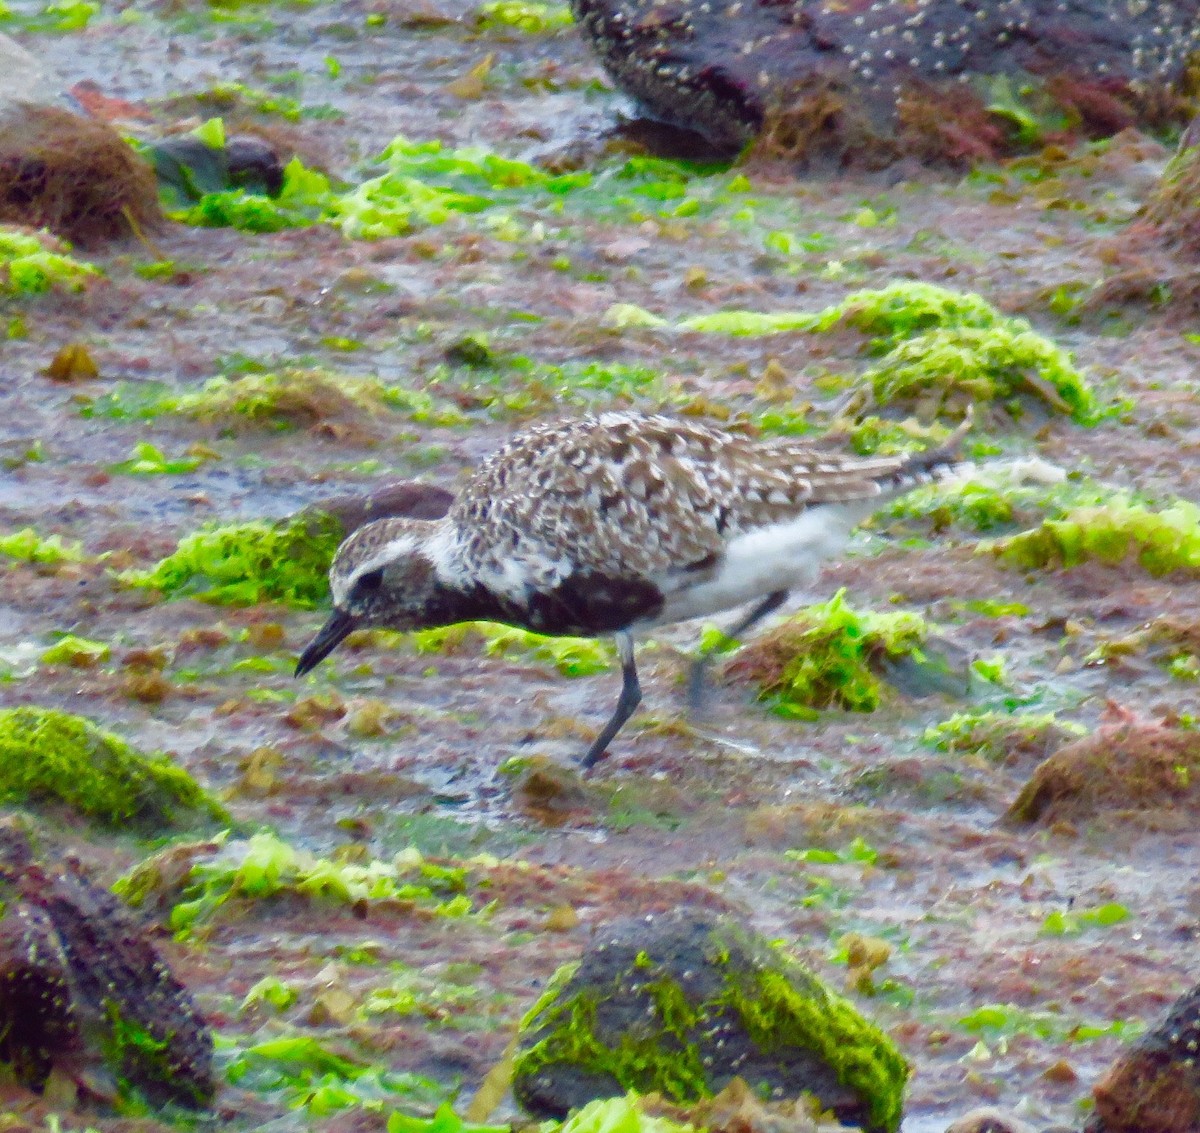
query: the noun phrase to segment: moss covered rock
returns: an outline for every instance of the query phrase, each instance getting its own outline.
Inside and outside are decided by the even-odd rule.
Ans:
[[[894,1131],[900,1123],[907,1064],[889,1039],[843,998],[828,990],[812,973],[730,919],[692,910],[614,923],[579,963],[560,968],[547,991],[523,1021],[512,1087],[519,1103],[536,1116],[557,1118],[595,1098],[656,1091],[677,1102],[687,1102],[715,1094],[735,1078],[743,1078],[754,1090],[779,1099],[810,1093],[842,1119],[870,1130]]]
[[[42,707],[26,706],[0,710],[0,804],[26,804],[48,801],[60,801],[89,819],[112,826],[134,822],[149,826],[175,822],[186,814],[225,818],[224,809],[184,770],[164,755],[146,755],[85,718]]]

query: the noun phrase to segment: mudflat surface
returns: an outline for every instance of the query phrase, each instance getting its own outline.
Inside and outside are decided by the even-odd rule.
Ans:
[[[243,831],[267,827],[300,849],[355,861],[417,848],[429,855],[495,855],[468,871],[469,916],[286,900],[247,908],[164,948],[214,1024],[231,1077],[218,1100],[223,1122],[244,1127],[381,1128],[388,1112],[473,1093],[549,975],[611,915],[687,902],[732,903],[839,987],[847,977],[838,942],[849,931],[887,939],[893,952],[858,1003],[894,1035],[914,1065],[905,1130],[925,1133],[984,1100],[1019,1108],[1035,1121],[1074,1123],[1099,1071],[1194,978],[1199,906],[1194,831],[1186,824],[1100,821],[1015,829],[999,820],[1044,753],[1025,751],[1007,761],[936,751],[923,732],[956,712],[1024,707],[1091,730],[1127,712],[1148,720],[1200,712],[1195,683],[1139,658],[1088,664],[1093,651],[1165,612],[1188,624],[1200,618],[1194,578],[1152,578],[1134,563],[1022,574],[975,552],[976,535],[956,529],[912,539],[879,524],[798,603],[821,601],[842,586],[855,606],[919,611],[962,656],[1004,661],[1004,683],[805,721],[780,718],[742,685],[718,680],[705,721],[685,723],[681,679],[700,626],[666,630],[640,651],[646,704],[587,784],[569,770],[616,697],[616,669],[573,679],[529,651],[488,656],[477,639],[429,654],[402,643],[363,642],[296,682],[289,672],[322,612],[169,601],[118,584],[114,569],[149,565],[201,524],[285,515],[322,498],[410,476],[452,487],[514,428],[543,414],[619,404],[760,418],[772,409],[831,404],[866,363],[857,332],[740,337],[609,325],[613,304],[634,304],[670,320],[727,309],[818,310],[854,290],[911,278],[979,294],[1074,352],[1102,400],[1127,399],[1125,409],[1090,428],[1032,412],[983,422],[1000,458],[1032,456],[1154,500],[1199,499],[1196,319],[1152,282],[1186,270],[1150,244],[1129,252],[1123,232],[1169,156],[1162,142],[1138,136],[962,175],[797,180],[787,168],[678,169],[674,197],[627,188],[624,153],[603,135],[627,105],[607,85],[570,26],[534,34],[478,24],[474,5],[335,2],[304,5],[105,4],[85,29],[47,35],[0,23],[72,84],[87,78],[161,122],[220,112],[191,98],[228,81],[296,99],[300,117],[245,113],[351,184],[373,175],[372,157],[397,134],[593,171],[590,208],[541,192],[383,240],[352,240],[327,224],[266,235],[171,225],[151,240],[84,252],[105,274],[83,293],[5,302],[10,335],[0,345],[0,527],[74,539],[101,562],[5,565],[0,610],[4,702],[55,705],[93,718],[147,749],[166,749],[226,800]],[[219,374],[315,367],[431,394],[438,414],[378,408],[292,428],[171,415],[115,417],[104,408],[154,384],[186,391]],[[277,1036],[311,1036],[360,1066],[419,1076],[372,1089],[325,1068],[349,1095],[313,1105],[314,1086],[244,1072],[243,1049]],[[48,828],[111,880],[151,851],[146,842],[99,835],[57,817]],[[64,632],[109,644],[112,657],[85,669],[36,661]],[[64,386],[41,372],[66,342],[86,342],[101,378]],[[142,442],[201,463],[188,472],[137,476],[114,469]],[[273,975],[297,992],[283,1010],[241,1005],[249,988]],[[446,352],[467,335],[484,335],[497,360],[473,369]],[[1085,306],[1098,282],[1132,268],[1141,283]],[[159,649],[164,679],[153,694],[132,678]],[[146,279],[137,267],[166,259],[177,270]],[[1076,916],[1114,905],[1123,917]]]

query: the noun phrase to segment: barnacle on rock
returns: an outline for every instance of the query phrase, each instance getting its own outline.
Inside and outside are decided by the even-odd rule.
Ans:
[[[145,931],[111,893],[93,883],[77,863],[69,859],[64,869],[48,869],[35,862],[24,832],[12,822],[3,825],[0,858],[4,908],[0,921],[0,1058],[23,1085],[40,1089],[56,1065],[68,1072],[92,1062],[114,1076],[118,1095],[136,1094],[149,1103],[204,1108],[215,1094],[212,1035],[185,988],[162,959]]]
[[[735,151],[759,135],[769,156],[804,159],[826,155],[854,164],[879,165],[906,155],[955,162],[984,159],[1058,135],[1104,135],[1131,125],[1181,118],[1186,112],[1188,70],[1200,47],[1200,24],[1195,0],[1125,5],[1099,0],[1007,0],[969,5],[956,0],[880,0],[872,4],[798,0],[753,0],[729,6],[694,0],[572,0],[571,7],[582,32],[617,85],[640,102],[650,116],[700,133],[718,147]]]

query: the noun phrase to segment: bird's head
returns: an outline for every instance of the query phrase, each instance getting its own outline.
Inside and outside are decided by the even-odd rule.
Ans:
[[[336,648],[347,635],[357,628],[384,627],[404,631],[440,624],[431,616],[438,585],[436,568],[437,538],[442,526],[438,521],[390,518],[364,525],[352,533],[339,548],[330,569],[329,579],[334,608],[330,618],[301,654],[295,672],[298,677],[308,672]]]

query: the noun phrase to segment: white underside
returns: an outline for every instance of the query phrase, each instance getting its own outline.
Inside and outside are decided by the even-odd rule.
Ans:
[[[667,600],[659,616],[636,624],[636,628],[666,624],[719,613],[763,597],[772,592],[811,585],[816,579],[823,563],[841,553],[854,526],[878,507],[878,501],[868,501],[859,506],[842,505],[812,508],[791,521],[754,531],[733,539],[714,574],[693,582],[685,576],[676,575],[661,582]]]

